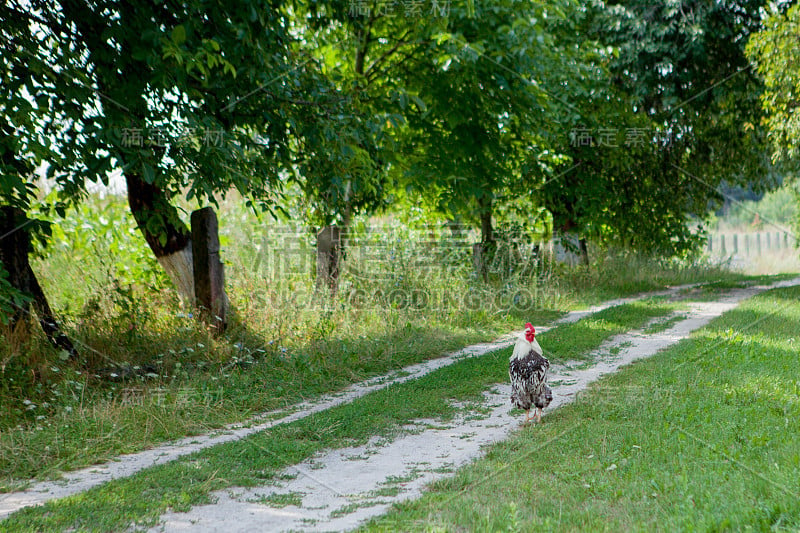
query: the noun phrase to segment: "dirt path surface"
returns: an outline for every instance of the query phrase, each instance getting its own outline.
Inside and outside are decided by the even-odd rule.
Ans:
[[[279,481],[255,488],[219,491],[213,495],[216,503],[197,507],[186,513],[166,513],[153,532],[204,531],[340,531],[354,528],[370,518],[382,514],[394,503],[419,496],[426,485],[480,456],[482,447],[507,437],[510,432],[519,428],[520,416],[510,417],[510,386],[498,384],[485,393],[485,402],[477,409],[466,409],[452,421],[444,425],[439,421],[421,420],[392,440],[374,438],[365,446],[328,451],[300,464],[287,468]],[[676,343],[749,297],[768,289],[800,284],[799,278],[771,285],[732,290],[717,301],[690,303],[690,310],[674,313],[682,318],[665,331],[649,334],[636,330],[610,339],[597,350],[594,364],[588,367],[552,366],[550,380],[555,398],[546,413],[574,400],[577,394],[598,378],[638,359],[648,357]]]
[[[282,409],[261,414],[243,423],[233,424],[213,433],[185,438],[137,453],[121,456],[110,462],[66,473],[61,480],[36,483],[24,491],[0,494],[0,520],[23,507],[41,505],[48,501],[73,495],[112,480],[130,476],[146,468],[168,462],[188,454],[223,443],[240,439],[275,426],[292,422],[354,400],[371,392],[399,383],[419,378],[431,372],[459,361],[511,346],[520,332],[514,332],[492,342],[472,345],[443,357],[406,367],[401,370],[355,384],[343,391]],[[671,295],[696,285],[677,286],[666,290],[640,294],[635,296],[611,300],[584,310],[570,312],[548,326],[536,327],[540,333],[560,324],[576,322],[582,318],[608,308],[650,297]]]

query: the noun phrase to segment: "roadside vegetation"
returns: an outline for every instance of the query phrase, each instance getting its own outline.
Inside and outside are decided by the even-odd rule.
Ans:
[[[743,231],[764,229],[775,230],[776,226],[784,228],[793,228],[797,222],[797,209],[798,191],[796,182],[787,180],[780,188],[767,192],[757,200],[750,200],[732,201],[730,207],[718,217],[713,217],[709,227],[716,231],[733,230]]]

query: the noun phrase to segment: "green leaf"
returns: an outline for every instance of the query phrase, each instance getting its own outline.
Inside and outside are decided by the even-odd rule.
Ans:
[[[427,111],[427,107],[425,103],[422,99],[415,95],[411,95],[410,97],[414,102],[416,104],[420,111],[424,112]]]
[[[151,184],[155,183],[156,176],[155,172],[152,166],[144,162],[142,167],[143,173],[143,178],[146,183]]]
[[[172,41],[177,45],[183,44],[186,40],[186,31],[184,25],[179,25],[172,29],[171,37]]]

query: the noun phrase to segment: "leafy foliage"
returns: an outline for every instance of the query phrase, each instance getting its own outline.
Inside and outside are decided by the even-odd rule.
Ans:
[[[525,194],[542,174],[537,162],[547,162],[558,157],[551,153],[546,134],[559,110],[560,98],[548,95],[546,84],[554,72],[563,72],[571,67],[560,62],[563,50],[552,30],[557,25],[549,20],[565,21],[570,3],[534,4],[510,0],[477,7],[474,17],[468,7],[453,5],[446,27],[432,34],[427,50],[408,82],[417,108],[408,114],[408,127],[402,130],[400,138],[405,156],[405,168],[408,186],[435,193],[440,211],[482,223],[482,241],[493,241],[490,223],[495,204],[502,199],[532,207]]]
[[[763,78],[766,89],[762,96],[762,102],[767,115],[765,123],[770,133],[770,140],[774,149],[774,158],[788,162],[792,161],[794,168],[800,153],[800,115],[796,112],[800,102],[797,96],[800,91],[799,66],[796,59],[800,56],[800,43],[797,38],[800,28],[800,6],[794,5],[783,13],[775,10],[766,21],[764,29],[752,36],[747,47],[748,56],[756,62],[759,75]]]
[[[0,324],[8,325],[10,321],[10,317],[14,316],[18,309],[22,307],[31,301],[31,297],[12,286],[8,279],[9,273],[3,267],[3,265],[0,261]]]
[[[735,184],[753,183],[759,189],[776,185],[764,149],[765,136],[760,124],[761,110],[757,100],[763,86],[750,70],[743,48],[748,36],[759,28],[759,18],[754,15],[763,2],[677,4],[665,2],[624,1],[596,5],[587,15],[585,29],[614,51],[601,59],[608,72],[608,84],[578,100],[577,105],[583,112],[570,140],[571,166],[562,166],[563,178],[548,183],[544,192],[546,204],[553,214],[555,226],[635,249],[670,255],[685,253],[695,248],[700,239],[687,227],[687,215],[702,222],[709,209],[721,201],[718,189],[723,180]]]

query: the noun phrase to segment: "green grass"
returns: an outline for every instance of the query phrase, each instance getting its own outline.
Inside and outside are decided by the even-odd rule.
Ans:
[[[151,524],[167,509],[186,510],[195,505],[208,502],[210,491],[236,486],[257,486],[277,476],[286,466],[300,462],[325,449],[364,444],[376,434],[390,438],[413,420],[437,418],[448,420],[458,412],[452,401],[467,402],[480,401],[484,390],[492,384],[506,380],[510,348],[459,362],[412,381],[371,393],[351,403],[339,406],[287,425],[282,425],[238,441],[216,446],[164,465],[142,471],[128,478],[111,482],[74,496],[51,502],[41,507],[21,510],[0,523],[0,530],[62,530],[72,528],[94,530],[124,530],[134,523],[141,525]],[[573,324],[560,326],[539,336],[543,346],[565,347],[576,342],[585,350],[595,349],[604,341],[620,331],[638,327],[651,317],[664,315],[672,311],[671,305],[659,300],[631,304],[609,309]],[[583,356],[572,349],[568,358]],[[583,334],[591,336],[591,341],[580,339]]]
[[[747,531],[797,531],[800,526],[800,388],[797,358],[797,333],[800,329],[800,288],[774,290],[751,299],[672,348],[596,382],[578,401],[552,413],[541,426],[518,431],[513,437],[490,448],[485,458],[458,471],[453,477],[434,483],[421,499],[397,505],[392,512],[371,522],[364,530],[471,531]]]
[[[546,261],[521,265],[485,283],[471,274],[468,249],[431,246],[428,234],[393,226],[380,233],[369,233],[363,248],[353,247],[338,298],[329,302],[313,299],[313,282],[308,272],[296,272],[281,262],[288,244],[276,236],[276,225],[260,221],[236,203],[225,203],[220,211],[221,235],[230,298],[236,311],[226,335],[216,339],[183,308],[136,230],[123,200],[112,198],[89,200],[55,227],[53,242],[34,266],[57,314],[82,353],[80,365],[68,363],[35,331],[29,341],[0,328],[0,492],[18,489],[33,479],[55,478],[63,471],[84,467],[177,438],[207,432],[269,410],[345,388],[349,384],[435,357],[469,344],[491,340],[529,321],[542,325],[569,310],[614,297],[691,281],[739,280],[744,278],[710,265],[598,253],[593,266],[570,269]],[[303,233],[290,241],[292,255],[311,261],[310,236]],[[419,308],[392,295],[430,293],[433,304]],[[373,277],[358,276],[368,265],[376,269]],[[363,260],[363,250],[378,252]],[[276,277],[278,266],[289,270]],[[419,259],[428,266],[420,272]]]
[[[736,279],[727,279],[704,284],[700,286],[679,290],[678,297],[684,299],[700,302],[717,300],[732,289],[742,289],[756,285],[771,284],[779,281],[792,279],[798,276],[796,274],[778,274],[774,275],[759,275]]]
[[[643,333],[648,335],[662,332],[668,330],[677,323],[687,318],[685,314],[679,313],[654,322],[645,328],[643,329]]]
[[[683,305],[678,302],[669,302],[662,298],[652,298],[625,305],[613,307],[592,315],[589,320],[581,320],[572,324],[559,327],[559,334],[553,338],[547,337],[547,333],[541,335],[543,348],[546,356],[554,363],[564,363],[570,361],[584,361],[592,358],[591,349],[600,344],[603,340],[630,330],[641,328],[651,320],[660,317],[665,317],[678,309],[682,309]]]
[[[303,494],[299,492],[290,492],[282,494],[278,493],[273,493],[267,496],[257,499],[251,501],[264,504],[276,508],[282,508],[288,506],[301,506]]]

